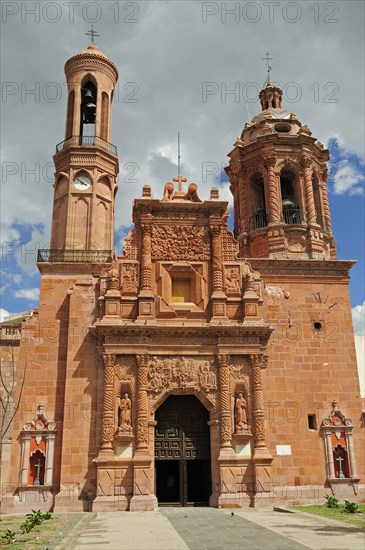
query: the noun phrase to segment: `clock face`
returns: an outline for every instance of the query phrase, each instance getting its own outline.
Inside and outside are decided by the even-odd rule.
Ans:
[[[87,176],[80,175],[75,178],[74,183],[75,188],[79,190],[86,190],[90,188],[91,186],[91,181],[89,177]]]

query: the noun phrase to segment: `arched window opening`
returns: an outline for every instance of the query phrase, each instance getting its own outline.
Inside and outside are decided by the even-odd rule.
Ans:
[[[349,466],[348,455],[347,450],[340,444],[335,447],[333,451],[334,465],[335,473],[335,477],[339,479],[348,478],[350,477],[349,470]]]
[[[67,116],[66,129],[66,134],[65,139],[68,139],[72,136],[73,130],[74,106],[75,102],[75,92],[71,91],[68,98]]]
[[[34,486],[44,485],[45,463],[45,457],[43,453],[39,450],[35,451],[29,459],[30,461],[30,470],[29,468],[30,485],[36,485]]]
[[[298,224],[302,222],[301,214],[298,202],[296,195],[295,184],[295,174],[291,172],[287,171],[283,171],[280,176],[280,182],[282,202],[283,219],[284,223],[289,224]]]
[[[267,226],[267,218],[265,204],[265,199],[264,182],[261,174],[257,174],[251,179],[251,183],[250,187],[251,191],[251,209],[252,215],[250,219],[250,230],[253,230],[263,228]]]
[[[86,145],[94,143],[96,114],[96,107],[97,89],[93,82],[87,81],[83,86],[81,90],[81,101],[80,132],[81,144]]]

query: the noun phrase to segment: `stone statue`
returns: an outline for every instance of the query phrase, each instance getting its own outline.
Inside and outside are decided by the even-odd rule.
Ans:
[[[247,403],[244,397],[242,392],[239,392],[235,404],[235,415],[236,431],[238,432],[247,427]]]
[[[131,401],[127,392],[122,396],[124,397],[120,398],[119,411],[119,421],[118,423],[121,431],[132,431],[131,422]]]

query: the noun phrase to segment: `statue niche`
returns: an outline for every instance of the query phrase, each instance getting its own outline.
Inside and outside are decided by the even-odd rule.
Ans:
[[[242,391],[240,391],[237,396],[235,400],[235,433],[238,434],[246,433],[249,431],[248,424],[248,405],[246,400]]]
[[[118,434],[123,433],[130,434],[132,431],[132,420],[131,422],[132,414],[132,405],[131,400],[127,392],[119,399],[118,414]]]

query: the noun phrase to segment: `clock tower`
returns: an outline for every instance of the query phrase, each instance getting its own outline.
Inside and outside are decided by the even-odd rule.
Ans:
[[[113,247],[114,207],[115,194],[117,190],[116,179],[119,169],[116,147],[110,143],[111,123],[111,108],[113,93],[118,77],[118,70],[115,64],[93,44],[70,58],[65,65],[65,71],[68,89],[68,100],[66,120],[65,139],[57,145],[54,161],[56,169],[54,189],[54,202],[52,224],[50,260],[63,256],[62,261],[75,254],[76,249],[105,255],[105,260],[109,256]]]

